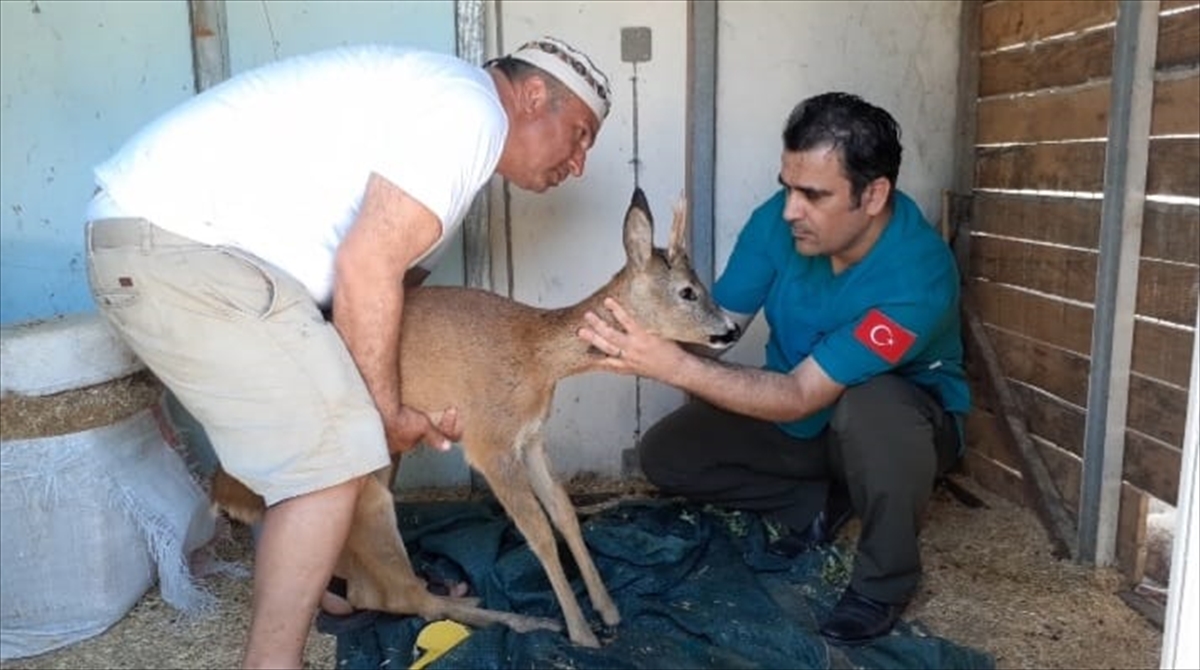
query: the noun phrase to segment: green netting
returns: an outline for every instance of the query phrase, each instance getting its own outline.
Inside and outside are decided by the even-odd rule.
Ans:
[[[559,546],[568,575],[602,645],[599,649],[576,648],[563,633],[539,632],[519,634],[499,625],[479,629],[428,668],[994,668],[994,659],[988,654],[925,633],[917,622],[901,622],[892,634],[856,648],[831,647],[816,633],[817,623],[832,607],[849,577],[850,557],[836,545],[787,560],[766,552],[764,526],[757,515],[666,501],[626,502],[584,520],[586,542],[624,620],[616,627],[607,629],[593,611],[564,544]],[[489,502],[439,502],[397,505],[399,525],[417,570],[435,579],[467,580],[483,606],[562,620],[559,609],[541,567],[501,508]],[[426,620],[381,614],[355,629],[336,631],[338,668],[406,668],[413,662],[415,638]]]

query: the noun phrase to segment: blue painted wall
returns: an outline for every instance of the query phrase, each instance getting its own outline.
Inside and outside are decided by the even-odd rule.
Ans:
[[[146,122],[194,94],[187,0],[130,1],[0,0],[0,324],[94,310],[87,286],[82,237],[83,212],[93,188],[90,170]],[[452,53],[455,47],[454,0],[405,1],[331,0],[310,2],[231,0],[227,5],[231,69],[236,72],[283,57],[334,45],[370,41],[409,44]],[[461,254],[450,253],[433,279],[451,283],[461,276]]]

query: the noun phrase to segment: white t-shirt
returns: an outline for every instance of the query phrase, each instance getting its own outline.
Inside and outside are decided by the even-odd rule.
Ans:
[[[507,119],[489,73],[452,56],[395,47],[371,45],[339,48],[289,59],[241,74],[199,95],[146,126],[94,172],[101,191],[89,207],[88,218],[143,217],[168,230],[209,244],[240,247],[287,271],[303,283],[319,304],[331,299],[335,250],[356,217],[370,172],[377,172],[431,210],[442,223],[442,237],[418,263],[428,269],[459,225],[473,198],[495,170],[508,129]]]

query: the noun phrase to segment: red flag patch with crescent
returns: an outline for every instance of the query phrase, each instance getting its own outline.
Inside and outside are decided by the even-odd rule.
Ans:
[[[877,309],[871,309],[854,331],[855,336],[862,344],[888,362],[894,365],[900,360],[916,340],[916,336],[904,328]]]

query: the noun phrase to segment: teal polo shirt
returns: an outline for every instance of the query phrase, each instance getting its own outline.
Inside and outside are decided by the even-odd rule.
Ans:
[[[796,252],[789,223],[783,219],[786,191],[782,189],[754,211],[740,234],[722,275],[714,285],[713,297],[725,310],[752,315],[762,309],[769,328],[763,368],[786,374],[811,355],[833,380],[849,387],[884,373],[896,373],[933,394],[947,410],[961,417],[970,410],[970,394],[964,373],[959,307],[959,278],[954,256],[936,230],[927,222],[912,199],[900,191],[895,192],[893,215],[875,245],[861,261],[834,276],[828,256],[805,257]],[[827,426],[831,407],[799,420],[779,424],[784,431],[801,439],[816,436]]]

